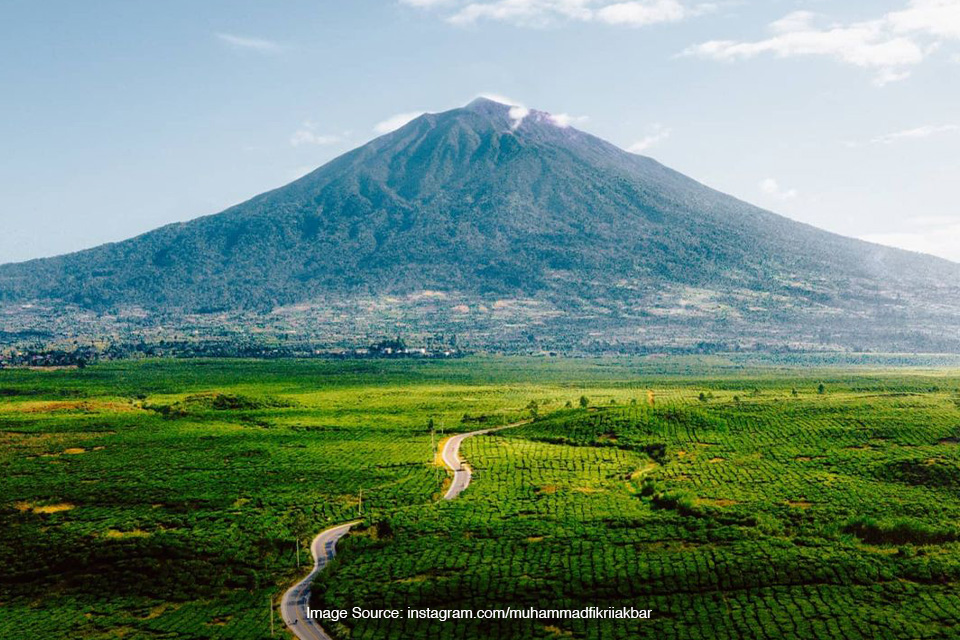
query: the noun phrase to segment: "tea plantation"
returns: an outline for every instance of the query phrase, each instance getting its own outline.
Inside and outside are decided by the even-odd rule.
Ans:
[[[940,638],[960,635],[960,377],[938,363],[912,362],[893,370],[882,360],[810,362],[733,356],[704,358],[589,360],[475,358],[453,361],[151,361],[103,364],[81,370],[0,372],[0,638],[283,638],[287,633],[270,604],[301,574],[308,561],[307,544],[316,531],[361,516],[364,522],[340,543],[337,558],[316,584],[316,607],[468,608],[626,606],[653,610],[653,620],[401,620],[349,620],[326,627],[342,638]],[[448,480],[434,453],[445,435],[535,417],[530,424],[465,441],[460,452],[476,471],[471,486],[453,502],[438,500]]]
[[[462,450],[477,472],[475,482],[459,501],[439,508],[422,507],[393,515],[377,526],[389,535],[356,535],[347,539],[317,601],[324,606],[351,604],[443,609],[631,607],[654,609],[653,621],[407,621],[406,626],[361,621],[339,631],[350,638],[936,638],[960,636],[960,412],[956,392],[939,391],[931,381],[872,381],[851,379],[842,384],[770,385],[742,390],[732,383],[640,393],[625,406],[563,411],[527,426],[466,441]]]

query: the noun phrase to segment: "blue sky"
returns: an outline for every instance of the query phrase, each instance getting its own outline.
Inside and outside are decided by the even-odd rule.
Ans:
[[[635,0],[225,0],[145,2],[128,1],[0,0],[0,263],[58,254],[125,238],[171,222],[209,214],[291,180],[421,111],[438,111],[464,104],[479,94],[499,94],[523,105],[569,116],[575,126],[658,160],[714,187],[793,218],[837,232],[960,259],[960,0]]]

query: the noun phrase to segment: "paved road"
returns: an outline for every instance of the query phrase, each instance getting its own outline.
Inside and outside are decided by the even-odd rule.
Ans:
[[[315,621],[307,619],[311,582],[335,555],[337,541],[349,532],[359,521],[355,521],[332,527],[321,532],[312,542],[311,549],[315,564],[309,575],[289,589],[284,595],[281,601],[281,611],[282,619],[293,634],[301,640],[333,640]],[[467,438],[527,424],[528,420],[507,425],[456,435],[447,440],[442,451],[441,457],[444,463],[454,474],[454,478],[443,499],[451,500],[458,496],[469,484],[472,476],[470,468],[464,464],[459,455],[460,444]]]
[[[347,533],[359,520],[323,530],[312,542],[311,549],[315,564],[309,575],[288,590],[284,595],[281,602],[281,616],[288,627],[300,640],[333,640],[314,620],[307,619],[307,609],[309,605],[310,587],[313,580],[334,556],[336,551],[336,542]]]
[[[462,441],[472,436],[481,435],[526,424],[530,421],[523,421],[518,423],[456,435],[447,440],[441,456],[445,465],[454,472],[454,477],[444,497],[445,500],[451,500],[457,497],[470,483],[472,476],[472,472],[469,466],[463,463],[459,455],[459,449]]]

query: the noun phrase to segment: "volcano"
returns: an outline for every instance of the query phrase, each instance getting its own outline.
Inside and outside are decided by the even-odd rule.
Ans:
[[[474,332],[474,344],[528,341],[559,350],[597,343],[616,349],[651,343],[691,344],[704,342],[821,345],[896,350],[960,351],[960,264],[844,237],[781,217],[709,188],[647,157],[627,152],[543,112],[524,110],[481,98],[465,107],[423,116],[332,161],[296,181],[214,215],[167,226],[131,239],[67,255],[0,266],[0,301],[9,304],[37,303],[104,313],[132,307],[163,316],[236,312],[270,315],[295,306],[314,308],[332,332],[351,333],[380,324],[393,330]],[[336,315],[322,312],[337,304]]]

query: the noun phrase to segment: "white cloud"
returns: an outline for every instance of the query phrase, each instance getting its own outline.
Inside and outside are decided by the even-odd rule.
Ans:
[[[590,120],[587,116],[575,116],[564,113],[555,114],[539,111],[534,111],[525,106],[522,102],[497,93],[482,93],[477,96],[511,107],[507,113],[512,122],[511,129],[515,130],[528,117],[533,113],[540,121],[544,120],[558,127],[565,128]]]
[[[714,40],[688,47],[681,55],[702,57],[723,61],[744,60],[767,54],[780,58],[811,56],[829,57],[849,65],[874,70],[874,85],[881,86],[906,79],[911,74],[911,69],[925,60],[939,48],[939,39],[960,39],[960,0],[912,0],[904,10],[889,12],[876,19],[846,24],[826,24],[818,15],[808,11],[796,11],[769,25],[770,37],[754,41]]]
[[[498,0],[489,2],[470,2],[447,18],[450,23],[460,25],[471,24],[481,20],[488,20],[508,22],[523,26],[544,26],[557,19],[580,20],[589,20],[592,16],[592,11],[588,6],[593,0]]]
[[[950,39],[960,39],[960,3],[956,0],[912,0],[906,9],[889,13],[886,18],[892,29],[898,32],[922,32],[938,37]]]
[[[477,96],[483,98],[511,107],[508,114],[512,122],[511,129],[516,129],[531,112],[524,104],[519,101],[509,98],[500,94],[492,93],[482,93]]]
[[[953,133],[960,132],[960,126],[951,124],[947,125],[927,125],[883,135],[872,139],[871,142],[875,144],[883,144],[887,145],[902,141],[922,139],[945,133]]]
[[[566,21],[591,22],[638,27],[661,23],[675,22],[713,10],[717,5],[707,3],[690,6],[679,0],[628,0],[620,2],[604,0],[400,0],[401,4],[425,8],[433,8],[449,5],[454,8],[444,18],[454,25],[470,25],[484,20],[506,22],[517,26],[542,27]]]
[[[631,153],[641,154],[652,148],[668,138],[672,135],[672,130],[659,124],[655,124],[651,129],[650,134],[627,147],[627,151]]]
[[[941,216],[917,217],[907,221],[909,228],[903,231],[866,235],[862,239],[872,242],[933,255],[960,262],[960,218]]]
[[[564,113],[558,114],[549,114],[548,117],[551,122],[555,125],[562,128],[566,128],[576,124],[582,123],[589,120],[589,116],[574,116]]]
[[[631,1],[608,5],[599,9],[596,13],[596,17],[601,21],[610,24],[637,26],[643,26],[660,23],[681,21],[690,15],[690,10],[676,0],[656,0],[651,2]]]
[[[905,80],[910,77],[911,72],[907,70],[889,69],[883,69],[877,73],[872,81],[873,85],[881,88],[887,85]]]
[[[523,121],[530,113],[530,109],[521,105],[510,107],[508,114],[512,122],[511,128],[515,129],[520,126]]]
[[[768,177],[760,182],[759,187],[763,193],[776,199],[784,201],[795,199],[799,194],[796,189],[785,189],[781,187],[777,180]]]
[[[374,132],[381,135],[389,133],[402,127],[408,123],[424,114],[424,111],[417,111],[413,112],[409,112],[396,114],[376,124],[373,129]]]
[[[316,145],[329,145],[338,143],[342,141],[345,135],[335,134],[321,134],[316,132],[316,125],[308,121],[290,137],[290,144],[295,147],[309,144]]]
[[[278,43],[268,40],[257,38],[246,37],[225,33],[216,33],[215,35],[218,40],[236,49],[243,49],[256,51],[264,53],[274,53],[282,50],[283,46]]]
[[[449,3],[449,0],[399,0],[400,4],[421,8],[425,8],[439,6]]]

